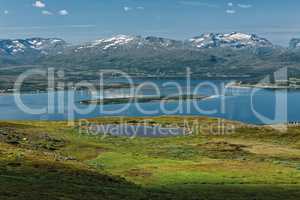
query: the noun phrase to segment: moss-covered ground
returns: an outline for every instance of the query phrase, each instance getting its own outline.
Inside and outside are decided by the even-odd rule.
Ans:
[[[23,121],[5,122],[0,122],[0,199],[126,199],[242,199],[280,199],[291,200],[300,199],[300,127],[291,127],[283,132],[267,127],[250,126],[233,122],[225,122],[225,126],[235,126],[234,132],[219,134],[211,134],[209,126],[217,126],[219,120],[202,117],[170,117],[140,118],[126,118],[122,121],[134,124],[145,121],[154,126],[184,126],[184,120],[191,123],[197,122],[207,128],[193,130],[191,135],[182,136],[151,138],[141,137],[133,138],[87,134],[88,126],[70,126],[65,122],[27,122]],[[88,120],[94,124],[108,124],[119,123],[120,118],[99,118]]]

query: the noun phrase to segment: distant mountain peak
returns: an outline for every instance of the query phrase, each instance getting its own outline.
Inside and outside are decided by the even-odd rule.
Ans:
[[[144,37],[139,36],[123,35],[117,35],[110,38],[100,39],[93,42],[88,43],[84,45],[81,45],[75,49],[75,53],[83,49],[90,48],[97,48],[103,50],[107,50],[123,48],[133,48],[137,49],[145,47],[146,48],[156,49],[161,48],[174,48],[178,46],[179,45],[183,45],[183,42],[181,41],[174,40],[165,38],[152,36]]]
[[[257,35],[238,32],[234,32],[230,33],[214,33],[202,34],[202,35],[188,40],[194,47],[201,48],[209,48],[228,47],[234,48],[253,47],[271,47],[273,46],[271,42],[264,38],[258,37]]]
[[[37,38],[20,39],[16,39],[10,40],[8,39],[0,40],[0,54],[3,54],[13,56],[21,54],[47,54],[56,50],[59,48],[63,48],[66,44],[67,43],[63,40],[58,38],[41,38],[35,37]]]
[[[108,43],[123,44],[130,43],[128,42],[132,41],[137,38],[136,36],[122,35],[118,35],[105,39],[96,40],[94,43],[96,45],[100,43]]]
[[[126,45],[136,40],[140,37],[136,36],[124,35],[120,34],[109,38],[99,39],[92,42],[87,43],[83,45],[81,45],[75,50],[76,52],[82,49],[89,48],[94,48],[99,47],[105,50],[112,48],[116,48],[123,45]]]
[[[289,47],[291,49],[296,49],[300,48],[300,38],[293,38],[290,40]]]

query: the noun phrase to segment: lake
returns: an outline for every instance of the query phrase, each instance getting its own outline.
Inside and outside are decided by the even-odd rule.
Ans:
[[[136,137],[136,136],[141,137],[162,137],[177,136],[186,135],[189,133],[183,128],[166,128],[158,126],[152,126],[132,125],[128,125],[122,124],[120,125],[116,124],[108,124],[104,125],[96,125],[89,127],[89,130],[90,134],[96,135],[100,134],[104,137],[107,135],[117,136]]]
[[[14,95],[4,95],[0,96],[0,120],[64,120],[72,118],[76,119],[85,118],[92,118],[104,116],[149,116],[172,115],[189,115],[218,117],[238,121],[254,124],[271,124],[295,121],[300,121],[300,107],[299,103],[300,99],[300,90],[292,90],[288,91],[284,90],[250,89],[244,88],[226,88],[225,85],[231,81],[208,81],[195,79],[191,80],[190,89],[186,87],[188,85],[185,79],[134,79],[135,83],[150,82],[155,84],[159,89],[161,95],[176,95],[178,92],[178,86],[182,87],[182,93],[194,92],[194,94],[212,96],[204,100],[193,102],[188,101],[178,102],[168,102],[162,105],[158,102],[145,103],[125,105],[121,104],[100,106],[96,105],[88,111],[88,105],[80,105],[80,101],[89,99],[127,97],[131,95],[129,89],[116,89],[106,90],[104,94],[97,93],[93,93],[86,91],[61,91],[45,93],[31,94],[21,94],[22,103],[30,109],[41,109],[47,106],[47,112],[31,113],[25,112],[16,104]],[[151,84],[139,89],[138,95],[152,95],[158,93]],[[49,95],[53,98],[53,102],[49,106]]]

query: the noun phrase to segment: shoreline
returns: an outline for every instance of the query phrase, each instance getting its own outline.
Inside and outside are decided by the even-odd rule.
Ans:
[[[148,103],[162,101],[168,101],[166,102],[185,100],[183,101],[192,100],[204,100],[208,98],[209,98],[209,96],[199,95],[179,95],[177,96],[172,96],[168,97],[164,96],[158,97],[154,96],[150,97],[152,96],[146,97],[148,96],[137,97],[133,97],[115,98],[95,99],[96,100],[90,99],[92,100],[83,100],[79,102],[80,104],[89,105],[94,104],[98,105],[103,104],[103,105],[122,104],[131,103],[135,102],[140,103]]]
[[[282,126],[293,127],[300,127],[300,121],[294,121],[296,122],[291,121],[287,122],[280,122],[272,124],[268,124],[256,123],[258,124],[248,122],[230,119],[205,115],[194,115],[190,114],[182,115],[165,115],[161,114],[163,115],[146,116],[148,115],[140,116],[124,116],[120,115],[104,116],[91,117],[79,118],[74,119],[74,122],[78,122],[81,120],[91,120],[91,122],[102,119],[103,120],[114,120],[118,119],[133,120],[141,119],[158,118],[167,118],[171,117],[180,118],[196,118],[194,119],[200,118],[214,120],[219,120],[222,122],[228,122],[235,123],[250,127],[277,127],[277,128]],[[40,121],[46,123],[59,122],[63,123],[67,123],[69,121],[66,119],[60,119],[62,120],[54,119],[43,119],[45,120],[37,119],[0,119],[0,122],[35,122]]]
[[[295,87],[291,86],[284,86],[262,85],[256,85],[240,84],[231,84],[227,86],[226,87],[226,88],[241,89],[262,89],[279,90],[286,90],[284,89],[291,90],[300,90],[300,86]]]
[[[35,91],[22,91],[19,93],[16,94],[24,95],[38,94],[42,94],[50,92],[56,92],[67,91],[71,91],[75,89],[69,90],[71,89],[57,89],[53,90],[45,90]],[[106,90],[111,90],[126,89],[130,89],[130,85],[125,84],[123,85],[115,84],[117,85],[111,85],[103,86],[103,89]],[[0,96],[4,96],[11,95],[15,94],[13,91],[11,92],[5,92],[1,93],[0,91]],[[80,92],[85,91],[90,91],[87,89],[78,89],[78,90],[74,90]],[[97,87],[96,90],[97,91],[98,91],[102,88]],[[132,86],[136,87],[139,85],[135,84]]]

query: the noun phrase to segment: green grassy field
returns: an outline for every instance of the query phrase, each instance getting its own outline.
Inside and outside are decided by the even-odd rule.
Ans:
[[[230,134],[211,135],[209,129],[193,130],[193,135],[159,138],[132,138],[95,135],[86,134],[87,127],[68,126],[66,122],[35,122],[15,121],[13,122],[0,122],[0,199],[166,199],[265,199],[284,199],[291,200],[300,199],[300,128],[290,127],[287,132],[280,132],[267,127],[248,126],[234,122],[224,122],[229,126],[235,126],[235,131]],[[155,117],[146,120],[153,125],[170,126],[171,123],[183,127],[183,117]],[[218,120],[201,117],[184,117],[187,122],[197,122],[201,124],[214,126]],[[89,121],[98,124],[106,124],[119,123],[119,118],[100,118]],[[135,124],[145,120],[145,118],[125,118],[124,121]]]

